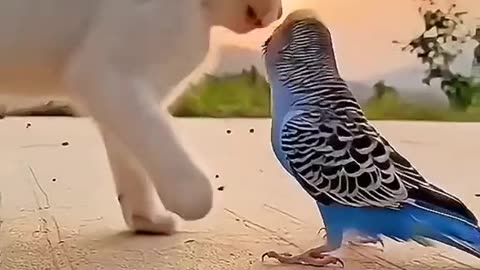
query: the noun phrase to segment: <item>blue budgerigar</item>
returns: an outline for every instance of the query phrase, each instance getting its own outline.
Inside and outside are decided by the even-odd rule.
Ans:
[[[310,10],[300,10],[290,13],[282,24],[276,28],[264,46],[264,57],[272,92],[272,132],[271,137],[274,153],[282,165],[316,202],[326,227],[327,243],[297,256],[269,251],[263,256],[277,259],[282,263],[321,266],[342,262],[337,258],[327,254],[342,246],[344,233],[356,232],[360,236],[380,242],[384,236],[400,242],[413,240],[423,245],[431,245],[434,239],[480,258],[480,231],[476,217],[459,199],[426,180],[409,161],[398,152],[368,121],[346,83],[339,74],[329,29]]]

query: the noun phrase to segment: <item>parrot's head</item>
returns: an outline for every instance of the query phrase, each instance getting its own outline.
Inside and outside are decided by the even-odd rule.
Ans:
[[[265,42],[262,47],[267,68],[274,66],[281,62],[285,64],[301,63],[305,63],[314,59],[321,59],[329,62],[332,61],[335,68],[336,66],[331,35],[330,31],[324,23],[319,20],[315,12],[309,9],[302,9],[291,12],[285,19],[273,32],[269,38]]]
[[[214,25],[222,26],[240,34],[249,32],[255,29],[267,27],[273,22],[281,18],[282,14],[283,14],[281,0],[202,0],[203,7],[207,9],[207,14],[208,18],[212,23]]]
[[[266,41],[263,46],[264,59],[266,67],[267,79],[270,84],[271,92],[272,112],[273,126],[277,125],[276,121],[281,121],[285,115],[292,107],[310,100],[312,96],[319,92],[317,86],[326,79],[337,79],[339,76],[335,60],[330,32],[323,22],[318,19],[314,11],[307,9],[302,9],[290,13],[282,23],[277,27]]]

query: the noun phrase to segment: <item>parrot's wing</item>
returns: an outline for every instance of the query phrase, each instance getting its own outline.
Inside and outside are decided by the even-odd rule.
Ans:
[[[296,114],[285,121],[282,127],[281,136],[281,147],[293,175],[312,197],[319,201],[334,201],[341,204],[357,207],[373,206],[397,208],[403,203],[408,201],[417,204],[432,204],[476,223],[475,217],[463,204],[460,200],[426,181],[414,167],[403,157],[372,127],[367,122],[359,123],[348,117],[339,117],[324,110],[307,110]]]
[[[322,201],[321,197],[325,196],[332,200],[345,205],[362,206],[398,207],[400,203],[407,199],[408,195],[405,186],[395,173],[395,169],[390,158],[389,148],[383,144],[381,140],[359,130],[356,125],[348,125],[345,120],[339,121],[332,116],[326,115],[320,112],[310,110],[297,114],[282,125],[281,147],[292,172],[302,186],[306,189],[308,193],[316,199]]]

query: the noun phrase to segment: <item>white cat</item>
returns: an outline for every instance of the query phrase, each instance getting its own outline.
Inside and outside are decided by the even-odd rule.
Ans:
[[[158,110],[158,103],[167,97],[172,88],[194,70],[203,60],[209,48],[210,27],[219,25],[238,33],[245,33],[268,25],[281,16],[281,0],[46,0],[36,1],[14,0],[0,0],[0,94],[15,96],[70,97],[96,121],[103,137],[117,189],[118,197],[126,223],[132,230],[159,233],[172,233],[175,228],[174,218],[161,206],[187,220],[197,220],[207,215],[212,206],[212,190],[206,175],[198,169],[179,143],[166,118],[166,112]]]

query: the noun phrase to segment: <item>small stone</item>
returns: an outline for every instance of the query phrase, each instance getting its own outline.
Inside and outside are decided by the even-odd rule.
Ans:
[[[52,182],[56,182],[58,180],[56,178],[52,178]]]
[[[254,128],[251,128],[249,131],[250,133],[254,133],[255,132]]]
[[[226,132],[227,134],[231,134],[233,132],[229,129],[227,129]]]
[[[26,126],[27,129],[31,127],[31,123],[27,123]]]
[[[219,191],[224,191],[225,187],[223,186],[221,186],[216,189]]]
[[[61,143],[63,144],[60,145],[64,146],[68,146],[69,144],[69,142],[65,142],[67,141]]]
[[[215,176],[216,180],[217,179],[220,177],[217,173]]]

